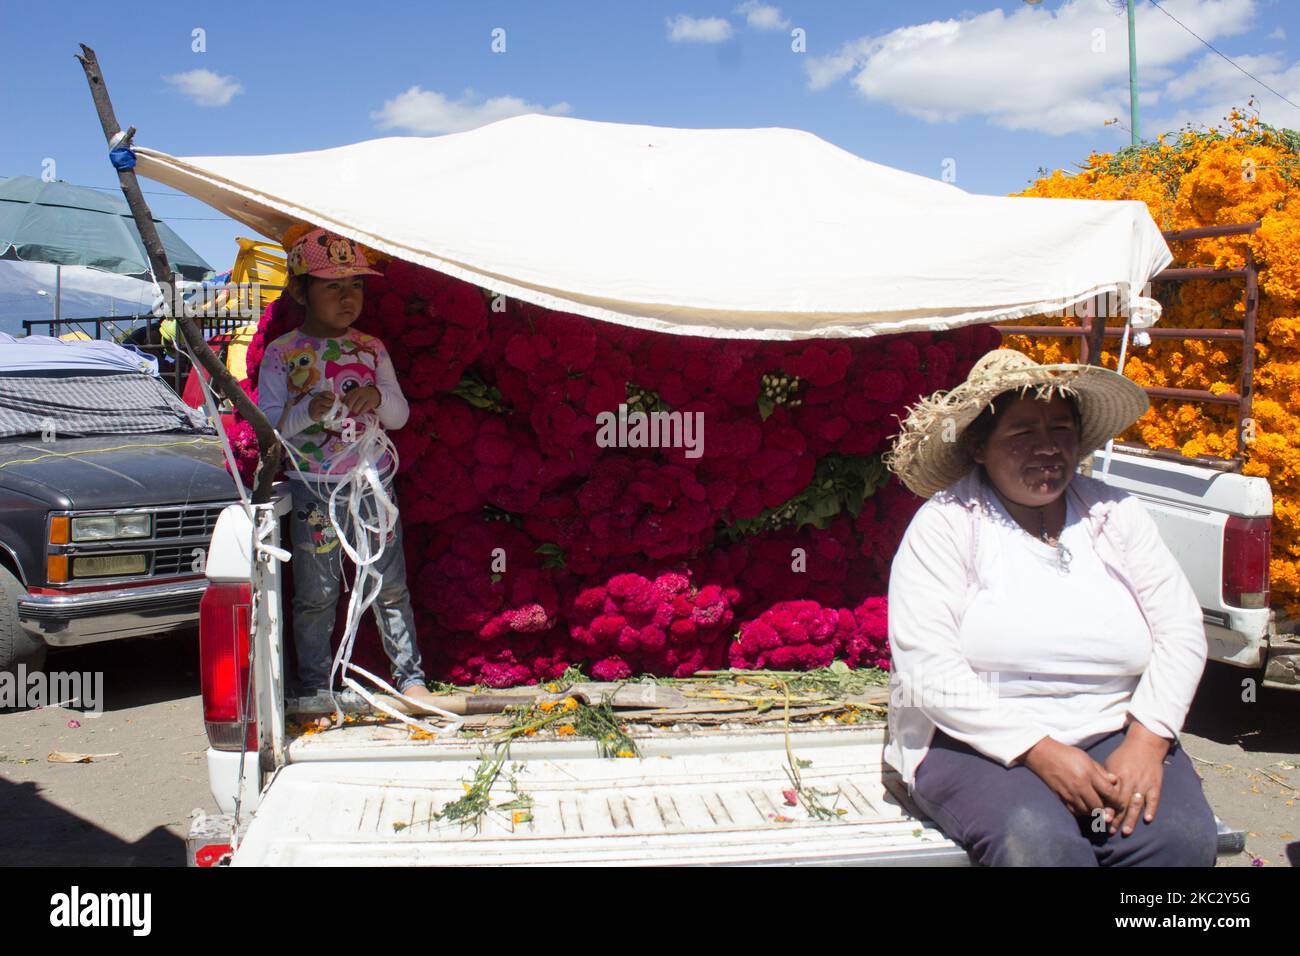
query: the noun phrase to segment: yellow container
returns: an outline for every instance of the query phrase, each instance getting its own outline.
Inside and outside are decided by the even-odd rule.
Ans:
[[[232,269],[231,282],[242,284],[256,283],[259,287],[255,310],[259,319],[267,306],[278,298],[284,288],[287,272],[285,250],[275,242],[238,237],[237,241],[240,249]]]

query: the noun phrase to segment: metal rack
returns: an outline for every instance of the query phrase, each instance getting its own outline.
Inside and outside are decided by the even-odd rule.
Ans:
[[[1239,269],[1192,268],[1169,268],[1153,277],[1152,282],[1179,282],[1207,279],[1244,279],[1244,321],[1241,329],[1150,328],[1144,331],[1154,339],[1196,339],[1239,342],[1242,347],[1242,358],[1236,392],[1215,393],[1208,390],[1150,387],[1144,388],[1151,399],[1198,402],[1237,406],[1236,440],[1238,453],[1231,460],[1202,455],[1194,460],[1239,472],[1244,459],[1245,433],[1251,415],[1256,334],[1259,301],[1257,266],[1251,251],[1247,246],[1245,266]],[[1005,340],[1008,335],[1043,336],[1077,338],[1080,344],[1079,363],[1099,364],[1104,339],[1123,337],[1124,327],[1106,326],[1103,305],[1104,297],[1094,299],[1094,317],[1082,317],[1080,327],[995,325]],[[1245,224],[1167,231],[1162,234],[1170,242],[1239,235],[1252,235],[1260,228],[1260,221]],[[1188,457],[1165,449],[1154,449],[1140,443],[1116,441],[1115,445],[1164,460],[1187,461]]]

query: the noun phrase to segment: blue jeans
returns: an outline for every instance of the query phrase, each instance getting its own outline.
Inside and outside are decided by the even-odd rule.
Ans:
[[[307,696],[328,686],[333,656],[331,642],[340,590],[343,549],[327,514],[329,485],[318,484],[324,501],[303,480],[292,480],[291,533],[294,577],[293,636],[297,654],[300,692]],[[394,687],[403,692],[413,685],[425,686],[420,656],[416,643],[413,613],[406,578],[400,516],[375,568],[383,582],[373,607],[385,652],[390,660]],[[351,539],[351,518],[341,507],[338,522]]]
[[[1190,760],[1176,742],[1165,757],[1160,798],[1154,820],[1150,824],[1140,817],[1131,834],[1093,832],[1091,816],[1076,817],[1056,793],[1026,766],[1007,767],[937,729],[931,746],[918,767],[911,795],[918,807],[979,864],[993,866],[1145,866],[1210,867],[1216,863],[1217,825]],[[1123,730],[1083,740],[1080,748],[1101,764],[1124,740]]]

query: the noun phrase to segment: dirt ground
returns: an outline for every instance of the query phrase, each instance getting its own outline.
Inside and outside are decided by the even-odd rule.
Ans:
[[[184,837],[193,808],[216,811],[207,783],[195,637],[180,637],[93,645],[52,655],[48,667],[65,671],[104,671],[104,712],[97,717],[60,707],[0,712],[0,863],[10,865],[102,865],[171,866],[184,864]],[[1242,701],[1241,671],[1211,664],[1187,720],[1183,744],[1201,773],[1208,798],[1220,818],[1247,832],[1247,853],[1220,861],[1223,866],[1300,866],[1300,696],[1300,692],[1260,691],[1255,702]],[[117,755],[85,763],[50,763],[46,757],[53,751]]]
[[[1246,853],[1220,860],[1220,866],[1300,866],[1300,766],[1300,691],[1259,690],[1253,702],[1243,701],[1243,683],[1251,674],[1225,665],[1211,664],[1207,669],[1184,726],[1183,745],[1201,776],[1208,801],[1222,820],[1246,832]]]
[[[177,636],[172,638],[110,642],[51,654],[47,668],[65,671],[103,671],[104,710],[98,717],[63,708],[0,712],[0,863],[15,865],[105,865],[166,866],[185,865],[184,839],[193,807],[218,812],[208,788],[204,755],[207,745],[199,693],[197,637]],[[46,756],[54,751],[118,755],[88,763],[50,763]]]

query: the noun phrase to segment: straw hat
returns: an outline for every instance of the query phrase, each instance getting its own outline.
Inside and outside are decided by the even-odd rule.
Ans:
[[[980,358],[965,381],[947,392],[938,392],[915,403],[902,423],[892,449],[885,455],[885,463],[912,492],[927,498],[963,477],[974,464],[959,437],[996,396],[1010,389],[1033,390],[1036,398],[1047,401],[1057,394],[1074,396],[1082,418],[1077,464],[1139,418],[1150,406],[1144,389],[1118,373],[1096,366],[1080,364],[1041,365],[1018,351],[998,348]]]

